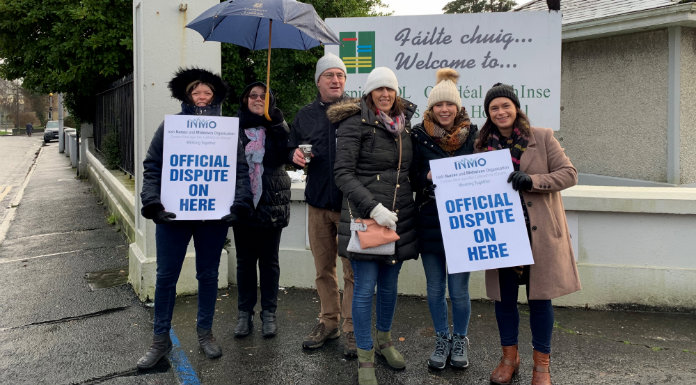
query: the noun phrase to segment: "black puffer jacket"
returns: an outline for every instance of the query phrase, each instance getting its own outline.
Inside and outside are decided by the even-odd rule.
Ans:
[[[307,176],[305,192],[306,201],[309,205],[319,208],[336,211],[340,211],[341,207],[342,194],[335,183],[333,174],[336,152],[336,131],[339,123],[330,123],[327,116],[327,109],[335,103],[323,103],[318,95],[315,100],[298,111],[293,122],[291,129],[289,145],[292,149],[297,148],[299,144],[311,144],[313,156],[311,161],[307,167]],[[291,151],[289,155],[291,161],[293,152]]]
[[[282,228],[288,226],[290,213],[289,207],[291,194],[291,181],[284,167],[287,162],[288,146],[288,135],[289,129],[279,110],[275,106],[275,99],[272,93],[270,98],[269,113],[275,120],[270,121],[249,111],[243,100],[256,85],[266,88],[264,83],[254,82],[246,87],[240,97],[240,109],[238,113],[240,120],[240,137],[245,148],[250,141],[243,129],[251,128],[264,127],[266,133],[264,159],[263,157],[262,193],[252,217],[243,225],[248,226],[268,228]],[[247,173],[246,178],[249,184],[249,177]]]
[[[445,152],[426,132],[422,123],[418,123],[413,129],[411,133],[414,145],[414,162],[412,176],[413,187],[416,194],[415,200],[418,211],[417,231],[419,240],[419,251],[444,255],[444,248],[435,198],[431,197],[433,193],[432,181],[427,179],[427,175],[430,170],[430,160],[439,159],[448,157],[472,154],[474,149],[474,142],[478,135],[477,127],[468,123],[462,129],[468,130],[468,135],[461,147],[451,153]],[[456,124],[465,119],[469,123],[468,115],[462,107],[455,123]],[[423,119],[428,119],[427,112]]]
[[[334,172],[336,183],[344,195],[339,230],[339,255],[358,260],[378,261],[392,264],[409,259],[416,259],[418,255],[416,233],[415,208],[409,174],[412,163],[412,146],[410,134],[410,119],[415,110],[416,106],[404,100],[406,108],[406,128],[401,132],[402,155],[395,206],[393,210],[398,214],[397,231],[400,237],[396,244],[396,255],[387,256],[351,253],[346,250],[350,235],[350,217],[346,201],[350,203],[350,207],[354,217],[369,218],[370,211],[380,203],[391,211],[394,197],[399,156],[399,141],[379,122],[375,113],[368,108],[364,98],[352,99],[334,105],[327,111],[330,121],[340,123],[337,133],[337,152]]]
[[[199,69],[181,69],[169,83],[169,87],[173,97],[181,101],[181,111],[178,115],[200,115],[217,116],[221,115],[221,105],[226,97],[228,88],[221,78],[207,71]],[[153,219],[156,213],[165,209],[160,200],[161,186],[164,128],[164,121],[159,126],[154,135],[144,161],[143,184],[140,196],[142,204],[141,214],[146,218]],[[235,197],[234,205],[242,207],[244,211],[250,211],[253,205],[251,192],[248,179],[248,168],[240,142],[238,142]],[[185,87],[196,79],[212,85],[215,89],[212,104],[205,107],[194,106],[186,93]]]

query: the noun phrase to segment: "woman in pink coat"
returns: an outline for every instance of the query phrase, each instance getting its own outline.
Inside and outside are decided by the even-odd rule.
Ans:
[[[495,384],[510,384],[518,369],[520,363],[518,344],[519,312],[517,306],[518,285],[526,285],[530,316],[534,362],[532,385],[551,384],[549,368],[551,338],[554,320],[551,299],[580,290],[581,286],[573,253],[560,191],[577,184],[577,172],[553,134],[552,129],[531,127],[529,120],[520,108],[520,103],[512,86],[497,83],[486,94],[484,105],[488,117],[480,132],[474,151],[479,152],[510,149],[514,170],[507,180],[520,195],[534,261],[532,265],[490,270],[486,271],[486,294],[495,301],[495,310],[503,354],[500,362],[491,375],[490,381]]]

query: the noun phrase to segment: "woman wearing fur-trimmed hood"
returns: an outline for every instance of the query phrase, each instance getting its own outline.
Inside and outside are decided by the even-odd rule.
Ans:
[[[141,195],[143,217],[154,220],[156,227],[156,243],[157,271],[155,288],[153,341],[151,347],[137,362],[138,369],[146,369],[154,366],[173,348],[169,334],[176,294],[176,286],[190,240],[194,239],[196,254],[196,277],[198,281],[198,304],[197,331],[199,344],[204,354],[209,358],[219,358],[222,352],[212,333],[213,318],[217,294],[219,262],[230,224],[241,218],[250,216],[252,196],[247,176],[249,168],[244,160],[244,151],[238,141],[235,199],[229,214],[218,220],[197,220],[175,221],[176,215],[166,209],[160,200],[163,159],[164,121],[155,132],[143,164],[143,185]],[[172,97],[181,101],[180,115],[202,115],[221,116],[221,105],[227,96],[228,86],[219,76],[199,67],[179,70],[168,84]]]
[[[415,230],[415,208],[409,175],[412,159],[412,147],[410,135],[410,120],[416,106],[397,96],[398,82],[393,72],[385,67],[377,67],[370,73],[364,86],[365,94],[360,100],[355,99],[333,105],[327,112],[331,122],[340,122],[337,132],[337,150],[334,171],[336,185],[342,191],[344,198],[338,231],[339,245],[339,255],[349,258],[354,272],[354,292],[352,312],[359,364],[359,384],[377,383],[372,364],[375,353],[383,355],[392,368],[403,369],[405,365],[403,357],[391,344],[391,328],[396,301],[398,275],[403,261],[417,258],[418,254]],[[389,256],[348,252],[347,247],[350,237],[350,216],[357,218],[372,218],[380,225],[389,227],[396,224],[396,231],[400,238],[396,243],[395,254]],[[371,333],[372,324],[371,311],[375,285],[377,289],[377,343],[373,345]]]

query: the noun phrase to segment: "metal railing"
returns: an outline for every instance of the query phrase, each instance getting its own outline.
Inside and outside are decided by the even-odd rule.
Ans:
[[[134,115],[133,92],[133,73],[113,82],[108,89],[96,95],[97,99],[97,104],[94,127],[94,141],[96,149],[107,158],[114,159],[117,167],[130,174],[134,175]],[[113,148],[117,144],[118,149]]]

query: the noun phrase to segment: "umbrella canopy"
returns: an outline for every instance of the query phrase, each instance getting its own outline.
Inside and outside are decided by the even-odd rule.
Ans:
[[[286,48],[302,50],[307,50],[322,44],[339,44],[339,39],[318,15],[312,5],[290,0],[228,0],[209,8],[186,26],[200,33],[206,41],[215,41],[231,43],[254,50],[267,49],[267,78],[266,85],[270,90],[270,66],[271,48]],[[268,110],[270,92],[266,92],[265,109],[265,117],[271,121]]]
[[[205,41],[214,41],[225,42],[243,46],[252,50],[268,49],[269,36],[271,20],[276,21],[272,27],[272,40],[270,48],[285,48],[303,50],[307,50],[322,44],[339,44],[339,39],[318,15],[312,5],[290,0],[228,0],[212,7],[204,12],[186,26],[202,34]]]

